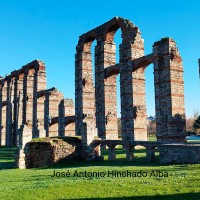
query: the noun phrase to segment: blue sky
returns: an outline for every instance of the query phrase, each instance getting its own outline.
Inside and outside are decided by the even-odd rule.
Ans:
[[[183,60],[184,67],[185,97],[186,115],[191,117],[194,109],[200,109],[200,82],[198,78],[198,58],[200,58],[200,1],[196,0],[185,1],[157,0],[148,1],[142,0],[107,1],[103,0],[99,1],[73,1],[55,0],[57,1],[31,0],[27,1],[23,0],[0,0],[0,75],[5,75],[36,59],[40,59],[44,61],[46,65],[48,88],[55,86],[64,93],[65,97],[74,99],[74,62],[75,48],[77,44],[79,36],[88,31],[116,16],[120,16],[131,20],[135,25],[139,27],[145,42],[145,54],[151,53],[153,43],[163,37],[170,36],[176,41]],[[151,64],[146,71],[147,111],[148,115],[154,115],[155,111],[153,77],[153,67]],[[119,45],[121,40],[120,35],[120,31],[118,31],[115,37],[116,44]]]

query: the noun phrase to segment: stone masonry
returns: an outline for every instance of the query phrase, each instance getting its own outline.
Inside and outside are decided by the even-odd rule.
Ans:
[[[134,139],[147,140],[146,121],[145,87],[144,69],[132,70],[133,66],[129,61],[135,59],[144,55],[143,39],[141,37],[139,29],[128,20],[120,18],[113,18],[112,20],[80,36],[79,42],[77,46],[76,63],[76,72],[75,76],[76,82],[76,90],[75,94],[76,100],[76,126],[77,134],[81,134],[83,126],[83,116],[90,116],[93,129],[97,128],[98,136],[104,139],[118,139],[116,98],[116,75],[120,73],[121,103],[122,138],[126,140]],[[122,31],[122,43],[120,46],[120,63],[116,64],[115,56],[116,50],[114,40],[114,34],[120,27]],[[90,49],[92,42],[96,39],[98,44],[95,48],[95,86],[92,79],[92,57]],[[120,72],[112,71],[110,76],[106,76],[106,69],[116,65],[120,66]],[[134,111],[137,112],[137,119],[134,115]],[[93,139],[96,135],[94,130],[93,135]],[[85,106],[85,104],[89,105],[91,106]],[[91,139],[87,141],[90,143]]]
[[[173,40],[168,38],[165,38],[160,41],[154,43],[153,48],[153,53],[154,57],[153,61],[154,67],[154,77],[155,93],[156,117],[157,137],[157,141],[184,142],[186,136],[182,133],[185,131],[185,119],[184,96],[183,73],[182,60],[178,51],[176,44]]]
[[[30,168],[45,167],[52,165],[64,159],[67,160],[78,159],[82,159],[81,141],[77,138],[73,138],[74,141],[67,142],[69,141],[63,141],[62,139],[54,138],[38,138],[40,139],[35,139],[30,142],[27,143],[25,149],[26,147],[25,158],[25,164],[26,168]]]
[[[200,144],[196,144],[192,143],[188,144],[182,144],[178,143],[180,144],[168,144],[162,145],[159,147],[160,155],[159,154],[161,164],[189,164],[200,163]]]
[[[55,88],[47,90],[46,87],[46,77],[45,66],[43,62],[39,60],[35,60],[18,70],[14,71],[9,75],[0,78],[0,145],[13,146],[17,146],[21,144],[23,147],[22,141],[18,141],[26,134],[30,135],[30,139],[35,138],[49,136],[61,136],[68,135],[68,130],[70,131],[69,135],[75,135],[74,105],[72,99],[64,99],[64,95]],[[65,119],[70,116],[72,117],[71,122],[67,124]],[[28,130],[28,133],[23,133],[23,129]]]
[[[25,144],[33,138],[58,136],[75,135],[82,136],[81,142],[82,146],[82,156],[89,160],[99,156],[99,149],[100,145],[107,145],[109,148],[111,161],[115,159],[115,146],[121,143],[126,150],[126,155],[129,160],[133,159],[132,153],[135,147],[141,144],[146,145],[148,157],[152,160],[155,148],[154,144],[148,146],[147,135],[146,97],[145,86],[145,70],[152,62],[154,66],[155,106],[156,111],[157,143],[159,145],[177,142],[181,143],[185,142],[185,119],[183,69],[182,60],[174,39],[168,38],[163,38],[153,44],[152,54],[144,55],[144,43],[139,28],[130,21],[120,17],[115,17],[109,21],[86,33],[80,36],[76,49],[75,62],[75,114],[74,111],[74,105],[72,99],[65,99],[62,93],[55,88],[46,89],[46,79],[45,66],[42,61],[36,60],[4,77],[0,77],[0,145],[15,145],[20,147],[19,166],[24,167],[25,159],[25,155],[28,151]],[[116,93],[116,78],[119,73],[120,79],[121,115],[122,140],[118,140],[117,110]],[[122,42],[119,46],[120,59],[119,63],[116,63],[116,46],[114,42],[114,37],[117,29],[121,29],[122,35]],[[92,55],[91,46],[95,39],[97,43],[94,55]],[[92,63],[94,57],[94,74]],[[91,145],[96,141],[95,146]],[[95,74],[94,81],[92,75]]]
[[[76,48],[75,77],[75,101],[76,123],[76,131],[77,135],[82,135],[82,141],[83,145],[88,146],[97,136],[105,140],[114,140],[118,139],[117,130],[116,88],[116,75],[120,74],[121,119],[122,135],[122,140],[147,140],[147,127],[145,81],[144,73],[147,66],[152,63],[154,64],[155,105],[156,109],[157,137],[158,141],[184,142],[185,138],[184,132],[185,128],[184,92],[183,85],[183,72],[182,61],[175,42],[170,38],[165,38],[153,44],[153,53],[145,56],[144,53],[144,41],[141,36],[141,33],[138,27],[128,20],[120,17],[115,17],[104,24],[80,36],[78,44]],[[114,41],[114,35],[119,28],[121,28],[122,34],[122,42],[120,45],[120,62],[116,64],[116,49]],[[96,40],[95,55],[91,54],[91,46],[94,40]],[[93,80],[92,57],[95,59],[95,80]]]

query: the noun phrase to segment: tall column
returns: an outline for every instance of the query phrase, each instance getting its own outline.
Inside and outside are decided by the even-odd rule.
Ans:
[[[3,128],[2,124],[3,126],[2,122],[2,118],[3,104],[3,77],[0,77],[0,146],[3,145],[2,139],[3,141],[3,136],[2,129]]]
[[[144,69],[139,69],[135,71],[132,71],[134,66],[133,67],[131,61],[144,55],[144,42],[141,36],[139,31],[135,36],[135,38],[132,42],[124,40],[120,46],[120,82],[121,104],[121,114],[122,132],[122,136],[123,140],[147,140],[147,131],[146,110],[146,101],[145,84]]]
[[[92,56],[90,51],[79,50],[79,47],[77,47],[76,61],[75,66],[76,64],[75,81],[75,101],[76,123],[76,134],[78,135],[82,135],[82,142],[83,146],[86,146],[90,144],[94,139],[97,135],[96,127],[95,108],[95,103],[94,88],[92,74]]]
[[[16,71],[12,72],[14,73],[14,77],[11,72],[11,83],[10,92],[11,112],[11,144],[12,146],[16,146],[16,136],[15,127],[16,123],[15,118],[15,112],[16,104],[15,100],[16,96],[15,97],[16,93]]]
[[[1,145],[6,145],[6,113],[7,115],[6,111],[7,105],[6,106],[7,100],[6,102],[7,97],[6,92],[7,94],[7,80],[6,82],[4,78],[1,83],[2,87],[2,111],[1,115],[2,113],[1,122]]]
[[[18,74],[16,73],[14,73],[14,95],[13,99],[14,97],[13,102],[14,107],[13,110],[13,142],[14,146],[17,146],[17,131],[18,127],[17,120],[17,107],[18,105],[17,100],[18,96],[17,91],[18,83],[17,85],[18,79]]]
[[[34,111],[33,106],[34,108],[33,104],[34,96],[33,90],[34,92],[34,76],[35,70],[33,69],[26,69],[28,70],[27,79],[27,88],[26,105],[26,124],[30,127],[32,128],[32,138],[36,137],[35,136],[33,124],[33,109]]]
[[[45,122],[46,117],[45,116],[45,104],[46,106],[45,99],[45,95],[42,96],[37,99],[37,128],[39,131],[39,136],[40,138],[45,137],[46,137]]]
[[[134,108],[133,106],[134,116],[134,140],[143,140],[147,141],[147,124],[146,105],[146,97],[145,82],[145,78],[144,74],[145,72],[143,68],[141,68],[133,72],[133,102]]]
[[[23,95],[22,104],[22,123],[23,125],[26,124],[27,118],[26,114],[27,116],[27,81],[28,71],[27,69],[23,69],[23,76],[22,74],[23,80],[23,93],[22,97]]]
[[[44,115],[45,110],[44,106],[45,96],[43,95],[42,97],[38,98],[38,91],[42,91],[46,90],[46,76],[45,65],[43,61],[37,60],[37,67],[35,67],[36,70],[34,82],[35,86],[34,93],[35,104],[37,104],[36,107],[37,109],[34,110],[34,116],[36,127],[36,129],[38,133],[37,137],[44,137],[46,136],[45,125],[45,113]]]
[[[59,108],[58,122],[59,124],[58,131],[58,135],[61,136],[65,136],[65,114],[66,116],[65,111],[65,101],[64,99],[60,101]]]
[[[116,47],[114,43],[105,41],[99,44],[95,47],[95,92],[96,108],[97,126],[98,130],[98,134],[101,138],[106,139],[118,139],[118,132],[117,117],[116,86],[116,75],[114,75],[105,79],[104,78],[104,69],[112,65],[116,64],[116,60],[115,55],[116,51]]]
[[[10,76],[7,76],[6,80],[7,80],[6,97],[6,146],[12,146],[12,127],[13,123],[12,118],[12,94],[13,86],[12,81]]]
[[[153,48],[154,62],[153,60],[154,68],[154,74],[155,96],[156,117],[157,139],[159,141],[184,142],[185,138],[184,129],[185,131],[185,118],[184,97],[183,74],[182,60],[177,48],[176,43],[170,38],[164,38],[159,41],[154,43]]]
[[[121,118],[122,136],[122,140],[134,140],[134,125],[133,106],[133,93],[132,74],[132,67],[130,63],[124,62],[120,62],[120,87],[121,107]]]
[[[20,127],[23,123],[22,124],[23,118],[23,88],[24,73],[23,72],[19,72],[19,73],[16,79],[17,83],[16,94],[17,92],[16,98],[16,102],[15,106],[16,105],[15,109],[14,113],[15,111],[15,123],[16,121],[15,127],[16,139],[16,143],[17,147],[19,145],[19,141]]]
[[[44,108],[44,126],[46,134],[46,137],[49,137],[49,121],[50,117],[49,110],[49,98],[50,94],[47,92],[45,92]]]
[[[38,63],[37,70],[37,80],[36,78],[37,82],[37,91],[39,91],[46,90],[47,86],[46,85],[46,74],[45,67],[45,63],[39,60],[37,60],[37,65]]]
[[[32,120],[33,138],[39,138],[40,134],[39,132],[38,125],[39,125],[37,117],[38,115],[38,101],[37,97],[38,85],[38,75],[39,67],[37,64],[34,68],[33,81],[33,95],[32,100],[33,100],[32,104],[33,108]]]
[[[38,91],[41,91],[46,89],[46,77],[45,66],[43,62],[38,60],[37,60],[34,67],[34,72],[33,91],[33,137],[36,138],[41,137],[45,137],[46,133],[45,134],[44,123],[44,105],[42,108],[41,103],[45,104],[44,103],[44,97],[38,98]]]

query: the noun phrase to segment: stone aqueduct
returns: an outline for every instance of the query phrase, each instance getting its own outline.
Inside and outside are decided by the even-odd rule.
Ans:
[[[157,141],[174,142],[184,142],[185,138],[184,132],[185,126],[184,90],[183,85],[183,73],[182,60],[175,42],[169,38],[164,38],[153,44],[153,53],[149,55],[144,55],[144,41],[141,37],[140,29],[131,22],[125,19],[116,17],[104,24],[82,35],[79,40],[77,47],[76,59],[75,92],[76,133],[83,135],[83,143],[87,146],[98,136],[103,139],[108,140],[114,140],[118,139],[117,132],[116,86],[116,75],[120,74],[121,117],[122,133],[122,140],[147,140],[145,84],[145,78],[144,74],[146,67],[153,62],[154,68],[155,102],[156,111]],[[114,38],[115,32],[121,27],[122,35],[122,42],[120,45],[120,62],[116,63],[115,55],[116,57]],[[98,41],[95,47],[95,86],[93,85],[92,74],[92,62],[91,45],[94,40]]]
[[[19,69],[6,76],[5,78],[1,77],[0,82],[0,145],[13,146],[18,146],[20,143],[20,136],[23,136],[24,128],[29,131],[30,138],[60,136],[64,136],[66,132],[69,135],[75,135],[74,102],[70,99],[65,99],[62,93],[55,88],[47,89],[46,86],[46,77],[45,66],[43,62],[38,60],[35,60]]]
[[[104,24],[80,36],[79,42],[76,48],[75,69],[75,114],[74,109],[73,101],[65,98],[58,90],[54,88],[46,90],[46,78],[44,62],[36,60],[0,80],[0,111],[1,145],[9,144],[18,145],[24,136],[28,134],[23,130],[28,130],[29,138],[34,138],[48,136],[53,136],[76,135],[82,135],[83,154],[88,157],[99,143],[96,139],[100,137],[102,141],[114,141],[118,140],[117,123],[116,88],[116,75],[120,75],[121,118],[122,132],[122,142],[135,141],[147,141],[147,134],[145,84],[145,78],[144,74],[146,67],[153,62],[154,68],[155,102],[156,113],[157,139],[158,142],[184,142],[185,138],[184,132],[185,128],[185,116],[182,60],[175,42],[170,38],[164,38],[153,44],[153,49],[152,54],[144,55],[144,40],[142,39],[140,29],[127,19],[116,17]],[[114,35],[119,28],[121,28],[122,36],[122,42],[120,45],[120,61],[116,64],[116,49],[114,41]],[[95,81],[93,80],[92,61],[92,55],[95,59]],[[91,45],[94,40],[98,41],[95,47],[95,56],[91,52]]]

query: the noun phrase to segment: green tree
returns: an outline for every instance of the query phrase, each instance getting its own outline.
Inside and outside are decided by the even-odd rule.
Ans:
[[[193,127],[196,131],[199,129],[200,129],[200,114],[194,122]]]

